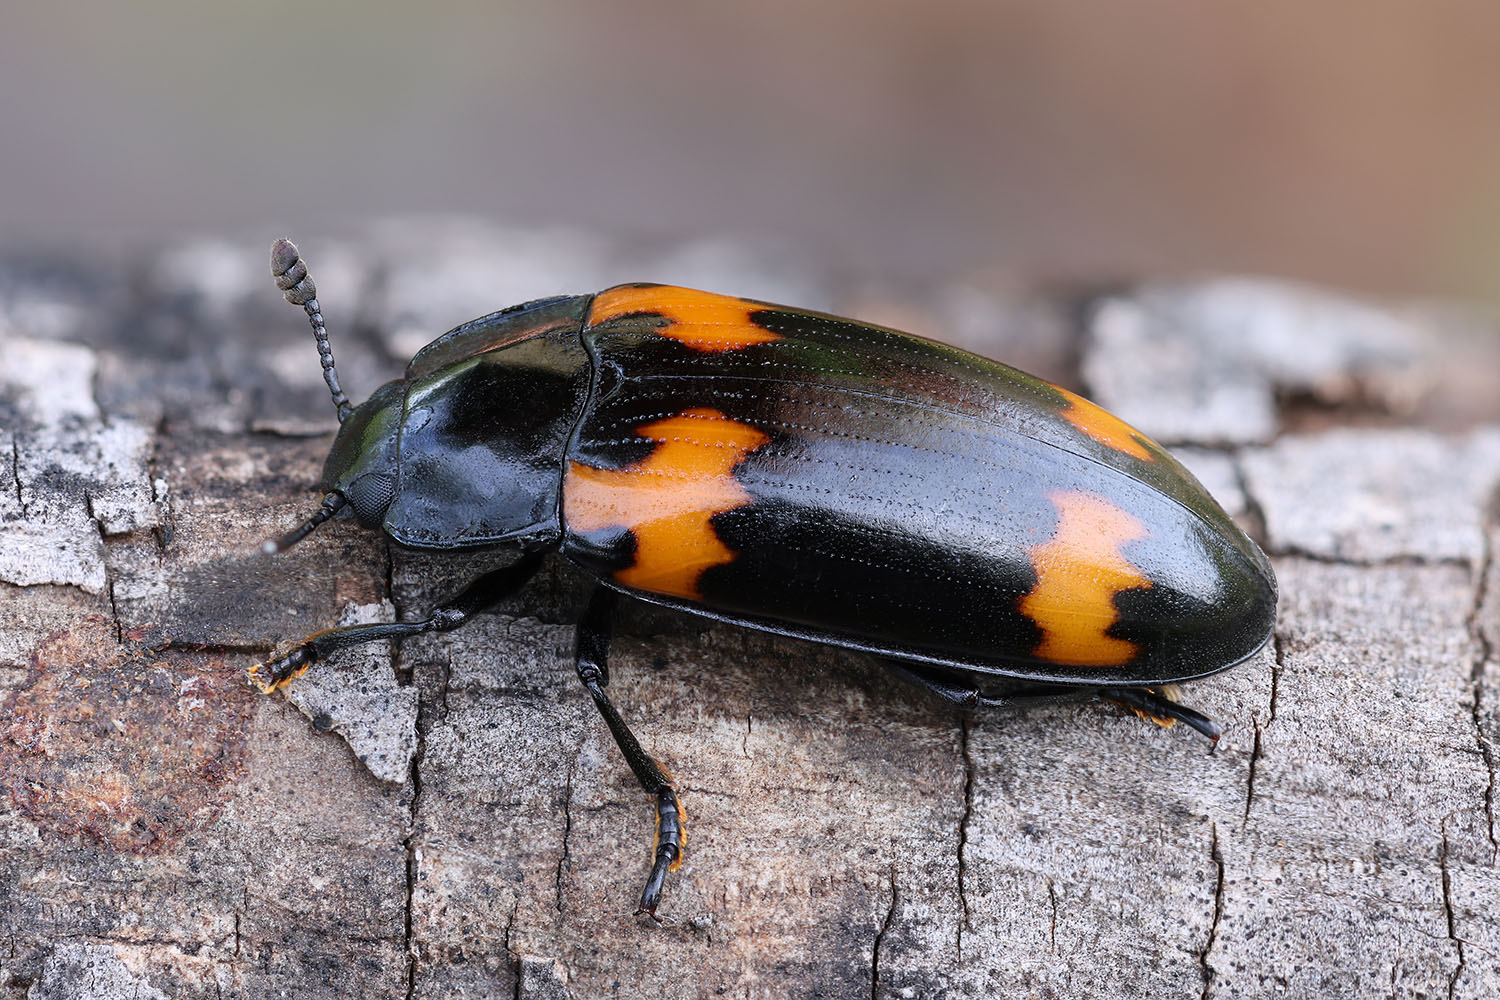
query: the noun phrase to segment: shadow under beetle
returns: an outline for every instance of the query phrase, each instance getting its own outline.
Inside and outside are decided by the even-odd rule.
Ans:
[[[506,548],[519,559],[481,577],[424,621],[335,628],[308,636],[250,672],[264,692],[281,687],[336,650],[357,643],[453,629],[522,586],[547,552],[558,551],[599,581],[576,629],[576,669],[633,773],[656,804],[658,837],[638,912],[655,914],[667,873],[681,862],[682,814],[668,773],[640,744],[605,692],[616,592],[726,622],[869,652],[904,678],[963,708],[1105,698],[1166,726],[1178,720],[1217,740],[1219,725],[1175,701],[1170,685],[1223,670],[1253,655],[1269,638],[1275,617],[1276,583],[1268,559],[1185,469],[1162,448],[1103,409],[1060,387],[950,346],[831,315],[668,286],[622,285],[595,294],[541,299],[466,322],[418,351],[404,373],[354,408],[340,388],[313,283],[293,243],[279,239],[270,252],[276,284],[309,318],[341,426],[324,468],[322,507],[266,551],[282,551],[345,508],[399,545],[421,549]]]

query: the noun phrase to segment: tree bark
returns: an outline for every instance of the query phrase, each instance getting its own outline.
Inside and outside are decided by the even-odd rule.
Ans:
[[[670,877],[658,924],[630,915],[649,863],[654,815],[573,673],[572,631],[588,581],[556,558],[520,594],[461,630],[341,654],[272,698],[251,690],[244,672],[279,643],[343,621],[417,619],[504,555],[419,556],[341,521],[275,558],[257,548],[310,512],[334,420],[305,328],[263,275],[261,240],[117,262],[19,260],[0,266],[0,992],[0,996],[821,997],[1496,995],[1500,987],[1493,677],[1500,618],[1495,492],[1500,480],[1500,378],[1493,333],[1482,318],[1379,308],[1276,285],[1227,282],[1141,288],[1088,303],[1066,295],[969,295],[967,346],[1076,382],[1145,430],[1163,437],[1273,554],[1283,595],[1275,641],[1247,664],[1185,688],[1183,699],[1226,725],[1219,746],[1096,704],[962,718],[853,654],[632,606],[612,647],[610,692],[648,749],[673,771],[687,818],[685,863]],[[438,330],[509,302],[472,302],[445,276],[473,245],[434,228],[389,246],[309,250],[346,388],[360,398]],[[830,282],[767,270],[700,278],[724,290],[780,299],[792,288],[825,307],[853,300]],[[867,316],[913,316],[941,337],[951,296],[938,289],[925,301],[859,300]],[[537,296],[631,278],[624,252],[608,265],[582,259]],[[495,230],[489,245],[510,249],[527,234]],[[427,278],[408,288],[414,245]]]

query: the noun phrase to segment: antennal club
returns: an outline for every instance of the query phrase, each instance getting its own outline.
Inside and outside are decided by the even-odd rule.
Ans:
[[[330,389],[340,422],[346,420],[353,408],[340,386],[330,345],[317,298],[316,287],[296,246],[289,239],[277,239],[272,245],[270,256],[271,271],[276,284],[288,302],[302,307],[306,313],[315,338],[325,381]]]

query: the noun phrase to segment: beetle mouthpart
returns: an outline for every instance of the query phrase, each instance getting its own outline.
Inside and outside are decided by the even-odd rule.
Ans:
[[[314,335],[326,384],[329,388],[341,424],[352,413],[353,408],[340,386],[332,353],[318,300],[316,287],[296,246],[289,240],[282,238],[273,242],[270,253],[271,272],[276,284],[288,302],[302,307],[307,315]]]
[[[332,492],[325,495],[319,510],[296,528],[277,539],[264,542],[261,549],[265,554],[270,555],[284,551],[303,539],[317,527],[343,508],[348,502],[344,495],[338,492]]]

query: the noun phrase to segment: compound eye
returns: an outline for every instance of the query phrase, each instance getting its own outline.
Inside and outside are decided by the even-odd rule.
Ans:
[[[366,473],[353,481],[344,492],[359,523],[366,528],[376,528],[382,523],[386,512],[394,499],[395,485],[394,476],[386,473]]]

